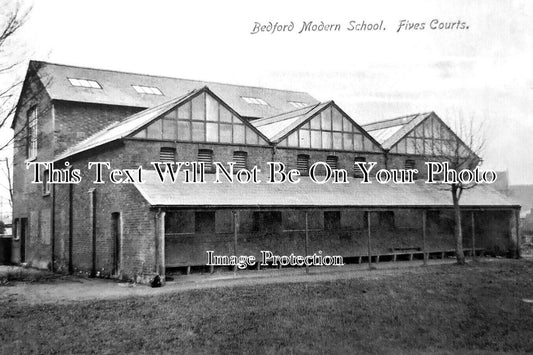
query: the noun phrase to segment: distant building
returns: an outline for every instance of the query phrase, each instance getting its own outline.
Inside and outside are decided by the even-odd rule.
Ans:
[[[66,272],[88,272],[115,277],[132,278],[155,273],[164,274],[167,268],[186,268],[205,265],[207,250],[226,255],[257,255],[263,249],[282,255],[322,252],[356,260],[368,256],[368,232],[372,237],[370,255],[391,257],[406,251],[446,253],[454,250],[452,202],[448,192],[429,184],[360,184],[361,172],[355,162],[377,162],[377,168],[418,168],[424,177],[425,150],[459,138],[433,111],[361,126],[333,101],[319,102],[308,93],[168,78],[31,61],[12,128],[26,133],[18,137],[14,155],[14,208],[15,238],[13,261]],[[512,225],[513,217],[519,206],[487,185],[465,191],[461,201],[464,216],[465,248],[472,245],[472,220],[478,237],[475,245],[482,250],[504,252],[515,248]],[[271,161],[282,162],[303,175],[299,184],[266,184],[214,183],[214,162],[234,162],[236,170],[258,167],[265,173]],[[161,183],[150,164],[154,162],[199,161],[207,165],[207,184]],[[53,161],[56,168],[81,169],[82,181],[78,184],[33,184],[25,163],[32,161]],[[94,170],[87,170],[88,162],[109,162],[112,168],[129,169],[144,166],[144,183],[122,184],[94,184]],[[350,184],[315,184],[307,177],[310,165],[322,161],[332,168],[347,170]],[[44,169],[40,174],[46,182],[53,172]]]
[[[497,179],[493,184],[492,186],[498,191],[508,196],[510,192],[509,188],[509,184],[508,171],[497,171]]]
[[[533,233],[533,209],[532,209],[527,212],[526,213],[524,218],[523,227],[524,231],[528,232],[529,233]]]
[[[522,207],[520,214],[522,219],[530,212],[533,207],[533,185],[511,185],[509,188],[509,197],[518,202]]]

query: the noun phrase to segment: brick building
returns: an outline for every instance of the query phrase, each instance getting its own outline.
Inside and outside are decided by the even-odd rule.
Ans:
[[[16,239],[13,246],[13,261],[63,272],[85,272],[114,277],[131,278],[157,273],[164,274],[167,268],[192,268],[205,265],[207,249],[223,255],[258,255],[262,249],[283,255],[321,252],[358,261],[371,255],[375,259],[422,252],[444,254],[454,250],[450,193],[419,180],[413,184],[360,184],[362,171],[353,162],[376,162],[376,168],[418,168],[422,179],[429,148],[458,138],[434,112],[419,114],[360,126],[333,101],[319,102],[307,93],[169,78],[69,66],[31,61],[12,128],[17,133],[14,156],[14,222]],[[465,247],[474,247],[491,252],[505,252],[516,248],[513,225],[519,206],[486,185],[464,192],[461,202],[464,216]],[[262,174],[260,184],[214,183],[214,162],[233,162],[236,171],[257,166],[264,174],[268,169],[267,162],[281,162],[304,175],[298,184],[267,184]],[[151,162],[204,162],[207,168],[206,184],[162,183]],[[26,164],[33,161],[54,162],[55,169],[79,169],[82,182],[74,184],[30,183],[33,177]],[[95,170],[88,168],[88,162],[108,162],[113,169],[133,169],[143,166],[143,183],[111,184],[106,168],[103,184],[95,184]],[[348,184],[314,183],[306,175],[313,162],[325,162],[331,167],[348,171]],[[39,174],[45,182],[54,173],[43,168]]]

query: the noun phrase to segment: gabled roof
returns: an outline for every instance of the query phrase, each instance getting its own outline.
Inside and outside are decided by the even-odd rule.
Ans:
[[[361,184],[359,179],[349,178],[349,184],[318,184],[305,177],[301,177],[300,182],[296,184],[285,183],[277,184],[267,183],[267,176],[259,175],[260,183],[252,184],[229,183],[225,180],[218,184],[213,183],[216,174],[205,174],[206,183],[184,183],[180,175],[175,183],[168,182],[162,183],[154,170],[145,170],[143,175],[144,183],[134,183],[137,189],[150,205],[161,207],[165,206],[188,207],[244,207],[248,208],[267,207],[341,207],[410,208],[414,207],[441,208],[453,208],[450,192],[438,184],[427,184],[423,181],[418,181],[414,184],[380,184],[375,181],[371,184]],[[460,203],[462,208],[519,208],[518,203],[498,192],[489,185],[479,185],[475,188],[464,191]]]
[[[379,121],[363,125],[362,127],[376,139],[382,146],[386,150],[390,149],[420,123],[434,113],[432,111],[427,113],[420,113],[387,120]]]
[[[42,81],[47,83],[46,90],[52,100],[59,100],[147,108],[159,105],[173,98],[182,96],[198,87],[207,86],[242,117],[259,118],[271,116],[294,109],[294,107],[289,101],[313,104],[319,102],[308,93],[292,91],[218,83],[132,73],[65,65],[35,61],[30,61],[30,67],[37,68],[38,74]],[[94,80],[103,88],[95,89],[73,86],[67,78],[77,79]],[[164,95],[138,94],[133,85],[158,88]],[[257,98],[265,101],[268,105],[248,103],[243,97]]]
[[[273,142],[275,142],[294,130],[302,124],[333,102],[329,101],[324,103],[319,103],[270,117],[252,121],[251,123]]]
[[[322,111],[330,106],[337,110],[374,143],[379,147],[379,142],[375,140],[373,136],[368,133],[338,106],[333,100],[325,102],[319,103],[295,110],[280,114],[275,116],[252,121],[250,122],[274,143],[278,143],[284,139],[294,131],[317,115]]]
[[[195,89],[180,97],[173,99],[151,108],[144,110],[133,115],[122,121],[114,123],[60,154],[55,158],[55,162],[68,157],[91,149],[114,141],[119,140],[131,135],[166,113],[172,110],[184,102],[203,92],[207,93],[223,104],[242,121],[245,126],[250,126],[250,128],[256,132],[259,137],[269,143],[267,138],[249,122],[241,117],[206,86],[202,88]]]
[[[55,162],[68,157],[91,149],[126,137],[145,125],[172,109],[201,91],[201,89],[196,89],[178,98],[173,99],[149,109],[144,110],[131,116],[123,121],[114,123],[60,154],[55,158]]]

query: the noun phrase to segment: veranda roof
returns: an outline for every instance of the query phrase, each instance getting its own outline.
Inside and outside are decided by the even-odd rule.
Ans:
[[[221,176],[221,183],[215,183],[216,174],[205,174],[206,183],[185,183],[180,179],[174,183],[169,182],[161,183],[155,170],[143,170],[144,183],[135,183],[135,187],[151,206],[158,207],[196,208],[213,207],[239,207],[256,208],[275,207],[286,208],[321,207],[325,208],[338,207],[383,208],[452,208],[451,194],[446,185],[438,184],[427,184],[423,181],[418,181],[414,184],[381,184],[375,181],[370,184],[360,184],[361,179],[349,178],[348,184],[335,184],[328,182],[324,184],[317,184],[308,177],[300,177],[300,183],[292,184],[287,182],[278,184],[267,183],[267,175],[259,175],[260,183],[231,183]],[[519,208],[519,204],[487,185],[479,185],[474,188],[464,191],[460,203],[463,208]]]

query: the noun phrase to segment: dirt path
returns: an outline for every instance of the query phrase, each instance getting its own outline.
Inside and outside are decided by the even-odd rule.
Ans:
[[[16,282],[0,288],[0,300],[5,301],[32,304],[63,303],[92,300],[115,299],[127,297],[159,295],[197,289],[220,287],[228,287],[242,285],[322,281],[353,278],[374,279],[393,276],[399,273],[424,273],[428,269],[421,266],[421,261],[414,261],[410,262],[402,262],[373,264],[377,269],[369,270],[367,264],[355,265],[347,265],[337,268],[311,268],[309,274],[305,274],[305,269],[294,268],[278,270],[244,271],[239,271],[235,276],[233,272],[221,272],[213,274],[198,274],[186,276],[177,276],[163,287],[159,288],[153,288],[143,285],[135,285],[102,279],[86,279],[69,276],[60,278],[47,283],[34,283]],[[453,264],[456,260],[450,259],[431,260],[429,265]],[[0,274],[7,269],[0,267]],[[488,261],[493,259],[482,259]]]

